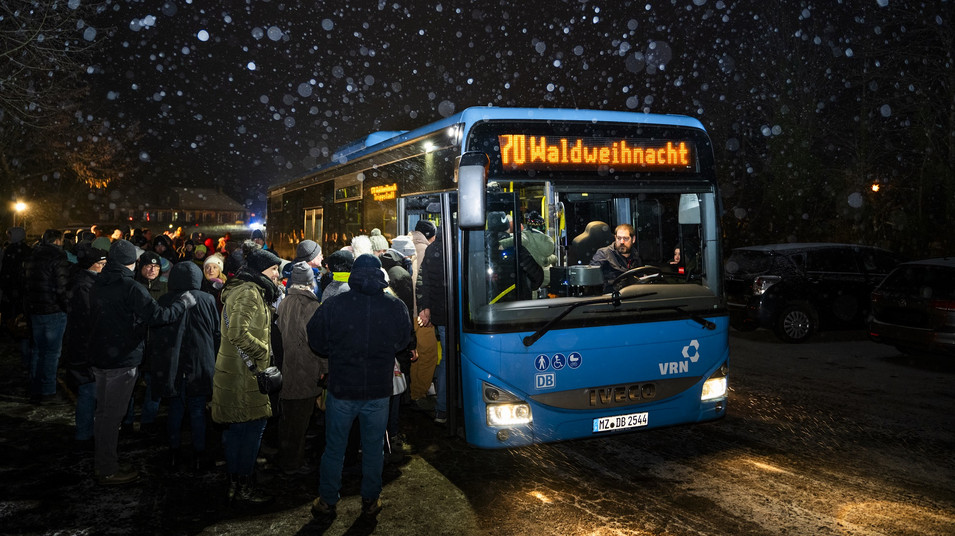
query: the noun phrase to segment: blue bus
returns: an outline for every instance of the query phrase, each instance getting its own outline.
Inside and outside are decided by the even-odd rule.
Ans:
[[[420,218],[435,221],[442,239],[451,317],[442,349],[448,375],[449,429],[477,447],[498,448],[622,433],[713,420],[725,416],[728,378],[728,318],[722,282],[721,206],[710,139],[699,120],[683,116],[584,110],[475,107],[415,130],[375,133],[333,154],[330,163],[268,190],[267,238],[282,257],[291,258],[300,239],[319,241],[327,255],[376,227],[389,239],[414,229]],[[591,263],[598,248],[615,247],[615,234],[629,232],[640,263],[618,274]],[[541,267],[544,278],[529,276],[528,255]]]

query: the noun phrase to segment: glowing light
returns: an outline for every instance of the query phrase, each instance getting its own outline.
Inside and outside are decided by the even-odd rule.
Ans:
[[[539,500],[543,503],[548,504],[552,503],[553,501],[542,493],[538,491],[531,491],[529,495]]]

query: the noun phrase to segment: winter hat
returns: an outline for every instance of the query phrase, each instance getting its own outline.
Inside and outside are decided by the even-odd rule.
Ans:
[[[325,263],[329,270],[336,273],[351,272],[355,258],[352,252],[343,249],[334,253],[325,259]]]
[[[356,258],[362,254],[369,254],[373,253],[373,250],[369,236],[365,235],[358,235],[352,238],[351,243],[352,251]]]
[[[173,265],[168,259],[162,257],[160,258],[161,264],[160,270],[161,274],[167,274],[170,272]]]
[[[112,244],[108,252],[108,259],[125,266],[126,265],[134,264],[137,259],[137,251],[135,246],[130,242],[124,239],[120,239],[113,243]]]
[[[81,268],[87,269],[97,262],[98,262],[107,258],[107,252],[93,247],[90,242],[82,241],[75,246],[74,251],[77,258],[77,265]]]
[[[416,223],[415,230],[422,233],[426,237],[424,238],[430,239],[435,236],[436,232],[436,227],[434,223],[428,220],[422,219]]]
[[[11,243],[18,243],[23,241],[26,237],[25,229],[22,227],[11,227],[8,231],[10,238]]]
[[[250,271],[254,273],[261,273],[273,266],[277,266],[281,264],[282,260],[270,251],[262,249],[258,249],[251,252],[247,259],[247,265]]]
[[[321,248],[315,241],[306,239],[299,243],[297,247],[296,256],[293,261],[295,263],[302,261],[307,263],[310,262],[318,256],[321,252]]]
[[[215,243],[212,238],[208,238],[203,242],[209,252],[215,249]]]
[[[305,261],[298,261],[293,264],[291,276],[289,281],[291,285],[298,285],[311,286],[314,282],[314,277],[312,269]]]
[[[370,239],[372,246],[372,250],[376,252],[388,249],[388,244],[387,240],[381,233],[380,229],[376,228],[371,231]]]
[[[378,257],[370,254],[362,254],[356,258],[353,264],[351,272],[353,273],[365,270],[380,271],[382,266]]]
[[[92,241],[92,246],[98,249],[105,251],[109,251],[111,248],[111,243],[109,238],[101,236]]]
[[[154,249],[157,245],[162,244],[167,250],[172,248],[172,243],[169,237],[164,234],[161,234],[156,236],[153,240]]]
[[[213,254],[206,258],[203,263],[203,270],[206,265],[213,264],[217,265],[220,271],[220,272],[224,271],[224,261],[222,257],[218,254]]]
[[[406,257],[410,257],[416,254],[416,250],[414,246],[412,238],[406,235],[401,235],[392,240],[392,248]]]
[[[201,254],[202,257],[204,257],[207,251],[207,249],[205,245],[196,245],[193,251],[193,254]]]
[[[154,252],[150,251],[146,251],[139,257],[140,267],[144,267],[148,265],[155,264],[161,267],[161,257]]]
[[[265,240],[264,234],[261,229],[256,229],[252,231],[251,235],[251,239],[253,240],[258,239]]]

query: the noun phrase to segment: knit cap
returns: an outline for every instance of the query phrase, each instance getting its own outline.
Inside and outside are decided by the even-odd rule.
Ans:
[[[321,252],[321,248],[315,241],[306,239],[299,243],[296,252],[296,256],[292,261],[297,263],[297,262],[302,261],[307,263],[310,262],[318,256]]]
[[[354,262],[351,270],[353,273],[362,270],[380,270],[382,266],[380,260],[376,256],[368,254],[362,254]]]
[[[298,261],[293,264],[292,272],[289,281],[291,285],[298,285],[311,286],[314,282],[314,277],[312,269],[305,261]]]
[[[215,254],[211,255],[204,260],[203,265],[203,270],[206,265],[213,264],[217,265],[220,271],[220,272],[224,271],[224,260],[220,254]]]
[[[436,227],[434,223],[429,220],[421,219],[416,223],[415,230],[422,233],[427,239],[434,237],[436,233]]]
[[[123,265],[127,265],[134,264],[137,259],[137,251],[135,246],[130,242],[124,239],[120,239],[113,243],[110,247],[108,254],[108,259]]]
[[[381,233],[380,229],[376,228],[371,231],[370,238],[372,246],[372,250],[376,252],[388,249],[388,244],[387,240]]]
[[[161,267],[161,257],[154,252],[150,251],[146,251],[140,255],[139,260],[141,268],[142,267],[153,264],[157,265]]]
[[[325,263],[329,270],[336,273],[347,272],[351,271],[355,259],[353,253],[344,249],[336,252],[326,258]]]
[[[256,249],[249,254],[247,261],[247,265],[250,271],[254,273],[261,273],[273,266],[277,266],[281,264],[282,260],[270,251],[262,249]]]
[[[392,240],[392,248],[406,257],[410,257],[416,254],[416,250],[411,237],[406,235],[401,235]]]

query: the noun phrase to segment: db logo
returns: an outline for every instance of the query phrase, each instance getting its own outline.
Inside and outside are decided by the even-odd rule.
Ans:
[[[699,342],[695,339],[690,342],[690,344],[683,347],[682,352],[683,357],[690,360],[691,362],[696,363],[699,358],[698,348],[699,350]]]

